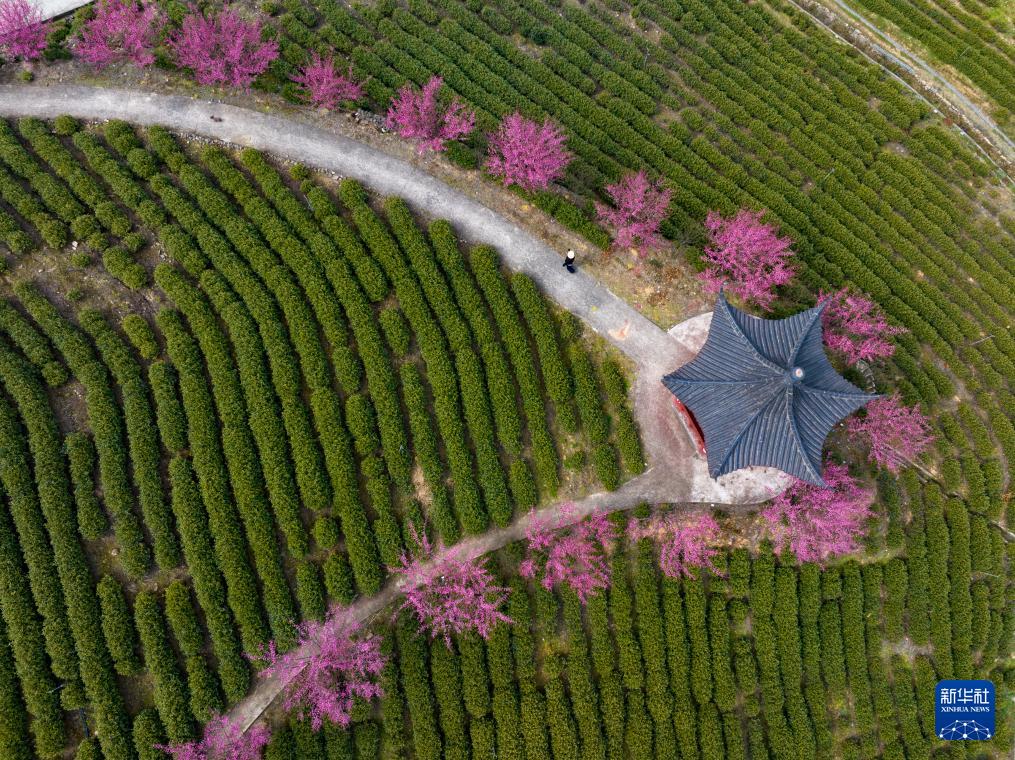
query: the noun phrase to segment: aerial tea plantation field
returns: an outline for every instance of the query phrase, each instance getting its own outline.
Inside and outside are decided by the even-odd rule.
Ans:
[[[920,407],[934,430],[931,450],[896,474],[874,468],[839,429],[828,446],[874,494],[871,515],[857,550],[819,564],[774,549],[752,505],[716,511],[717,531],[694,572],[663,572],[654,528],[689,505],[645,504],[601,519],[613,536],[600,553],[604,569],[587,599],[562,583],[538,583],[526,541],[496,542],[531,510],[619,489],[647,470],[627,361],[546,296],[532,278],[502,266],[500,251],[459,239],[454,220],[424,219],[407,202],[260,152],[119,121],[85,123],[71,117],[0,119],[0,760],[157,760],[199,738],[221,712],[272,725],[264,760],[489,760],[1007,758],[1013,745],[1015,521],[1015,199],[1010,181],[921,100],[782,1],[381,0],[356,4],[271,0],[236,5],[263,20],[280,53],[249,91],[193,87],[157,37],[149,85],[294,114],[301,96],[292,79],[313,52],[335,54],[366,91],[358,107],[383,115],[399,88],[443,77],[442,103],[454,97],[476,113],[476,132],[448,144],[445,157],[481,184],[487,133],[512,112],[557,123],[574,158],[558,185],[522,196],[591,246],[580,267],[595,276],[609,256],[610,234],[593,220],[605,185],[642,168],[672,189],[663,248],[631,268],[630,279],[651,277],[670,258],[700,269],[707,213],[756,209],[792,241],[798,277],[779,292],[773,315],[786,316],[847,285],[871,298],[901,332],[892,358],[847,371],[851,381]],[[428,544],[502,546],[484,560],[500,604],[487,631],[432,636],[395,602],[369,615],[378,690],[349,699],[340,724],[296,718],[277,701],[248,715],[267,645],[291,652],[329,611],[393,598],[400,568]],[[989,1],[859,0],[961,71],[994,101],[998,123],[1011,130],[1011,34]],[[985,677],[997,687],[997,733],[986,742],[943,741],[934,732],[935,683]],[[55,23],[47,50],[53,71],[98,87],[121,81],[60,63],[94,7]],[[177,0],[158,0],[169,27],[195,11]],[[253,760],[210,754],[185,760]]]
[[[444,543],[500,525],[556,494],[616,486],[644,466],[620,365],[580,339],[581,325],[561,316],[525,275],[506,273],[489,247],[464,251],[447,221],[421,226],[402,201],[373,199],[351,180],[332,193],[310,179],[292,180],[256,151],[233,156],[216,147],[188,152],[170,133],[154,128],[142,136],[121,122],[93,132],[65,118],[51,125],[35,120],[0,124],[6,240],[19,257],[36,244],[59,250],[73,237],[75,250],[60,254],[59,276],[47,277],[15,258],[3,304],[3,443],[5,610],[5,674],[19,676],[38,755],[49,757],[67,745],[66,711],[90,705],[100,734],[129,758],[129,713],[153,701],[172,740],[192,735],[196,722],[246,694],[253,670],[244,657],[271,639],[291,643],[295,620],[323,614],[327,602],[376,592],[404,549],[409,523],[429,520]],[[17,736],[17,690],[7,691],[11,752],[31,752]],[[149,270],[134,255],[154,243],[165,260]],[[79,278],[100,256],[107,275]],[[116,309],[98,307],[112,290]]]

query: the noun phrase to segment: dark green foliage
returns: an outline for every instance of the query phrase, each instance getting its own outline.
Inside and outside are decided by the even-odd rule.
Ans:
[[[319,515],[314,522],[313,531],[314,539],[316,544],[319,549],[326,550],[333,548],[338,542],[340,538],[340,532],[337,521],[330,515]]]
[[[172,365],[160,360],[152,363],[148,370],[148,378],[155,404],[157,423],[162,443],[170,452],[177,453],[187,447],[186,419],[179,394],[176,373]]]
[[[104,363],[109,367],[121,390],[123,411],[131,463],[142,512],[153,539],[155,559],[161,568],[168,569],[175,566],[180,561],[180,551],[169,507],[164,497],[158,471],[160,456],[157,429],[143,373],[127,346],[99,312],[90,309],[81,311],[79,317],[82,326],[94,340]]]
[[[239,373],[229,350],[228,344],[207,303],[191,286],[187,285],[178,272],[162,264],[156,271],[156,277],[161,287],[180,302],[186,302],[186,312],[204,356],[212,383],[212,388],[223,429],[222,446],[238,510],[242,516],[249,544],[262,585],[262,597],[274,635],[283,642],[290,642],[293,635],[291,625],[295,615],[293,600],[281,566],[281,557],[261,470],[254,455],[264,447],[256,447],[251,429],[258,418],[251,416],[249,428],[247,412],[257,412],[245,403]],[[292,521],[286,524],[294,537],[299,535]],[[196,450],[194,436],[191,436],[192,450]],[[283,515],[298,521],[298,515]],[[268,435],[258,424],[260,435]],[[174,363],[180,370],[180,362],[173,358]],[[189,406],[184,392],[184,406]]]
[[[427,411],[427,398],[421,374],[415,364],[405,363],[399,369],[408,415],[409,423],[418,462],[431,493],[429,516],[443,541],[449,545],[457,541],[461,531],[451,507],[451,498],[444,480],[444,466],[439,452],[437,435],[431,418]],[[463,487],[472,487],[468,481]],[[459,495],[459,499],[465,499],[464,495]]]
[[[405,616],[401,616],[397,624],[398,662],[401,673],[401,687],[404,692],[412,727],[412,742],[416,756],[422,760],[436,760],[441,757],[441,741],[436,719],[434,698],[431,688],[427,665],[427,644],[413,629],[413,623]]]
[[[359,232],[374,256],[383,266],[388,277],[393,283],[402,309],[414,333],[422,355],[433,394],[433,405],[438,426],[447,451],[448,462],[455,484],[454,496],[459,519],[465,531],[474,533],[483,530],[488,523],[488,516],[480,501],[472,471],[472,454],[467,446],[455,371],[445,338],[427,300],[424,289],[404,260],[394,239],[364,200],[361,187],[350,180],[344,180],[341,189],[342,200],[351,210]]]
[[[150,592],[142,590],[135,598],[135,622],[144,650],[145,666],[152,679],[155,704],[170,742],[183,742],[194,738],[195,728],[188,700],[188,690],[169,640],[164,618],[157,597]]]
[[[677,743],[671,716],[673,697],[669,687],[670,675],[666,666],[666,649],[658,584],[658,577],[655,548],[651,541],[645,540],[638,544],[638,555],[634,583],[638,638],[644,660],[646,704],[653,721],[655,756],[678,756]],[[723,654],[728,658],[728,646]],[[722,624],[726,625],[725,613]]]
[[[586,350],[578,343],[572,343],[568,349],[574,380],[576,402],[584,431],[593,447],[593,464],[600,481],[607,490],[615,490],[620,484],[620,469],[616,452],[609,443],[610,429],[610,419],[603,407],[593,364]]]
[[[159,347],[154,332],[148,322],[140,315],[132,313],[124,316],[120,323],[124,332],[143,359],[150,360],[155,358],[159,352]]]
[[[179,525],[183,550],[193,581],[195,594],[205,615],[205,621],[218,661],[223,690],[230,701],[236,700],[245,693],[249,682],[249,668],[241,652],[229,605],[257,619],[258,613],[257,601],[248,599],[241,605],[232,595],[228,596],[222,574],[216,564],[216,556],[208,526],[208,517],[203,507],[192,467],[186,459],[174,458],[169,464],[169,473],[172,486],[172,506]],[[175,605],[182,602],[182,592],[175,591],[178,601],[173,603],[173,611],[167,610],[176,630],[175,617],[180,616],[182,629],[190,626],[183,620],[188,617],[186,607],[178,614],[175,610]],[[198,643],[192,627],[189,636],[192,643]],[[237,621],[243,619],[240,614],[236,614]],[[167,609],[170,600],[167,594]]]
[[[487,659],[492,687],[492,711],[496,727],[496,742],[499,756],[519,760],[525,757],[521,742],[520,722],[517,687],[514,677],[514,666],[512,660],[509,629],[505,626],[497,626],[487,642]]]
[[[200,653],[204,647],[204,638],[191,599],[189,589],[182,581],[174,581],[165,589],[165,612],[175,639],[182,654],[187,658]]]
[[[190,711],[199,722],[205,722],[215,715],[221,713],[223,706],[222,699],[217,678],[202,654],[195,654],[186,658],[185,664],[187,675],[187,687],[190,697]]]
[[[514,273],[510,279],[513,293],[537,346],[544,387],[555,408],[557,422],[565,432],[574,433],[577,427],[572,399],[573,383],[559,344],[554,323],[546,304],[532,279],[521,273]]]
[[[130,507],[133,499],[128,476],[128,462],[124,423],[119,404],[114,395],[109,374],[80,330],[62,317],[32,283],[25,281],[14,287],[18,297],[63,356],[74,375],[84,386],[86,407],[98,456],[100,479],[106,508],[113,519],[113,527],[121,550],[121,561],[126,571],[133,577],[141,577],[149,565],[150,557],[138,519]],[[160,495],[152,491],[153,499],[159,499]],[[169,534],[162,534],[169,541]]]
[[[606,359],[601,366],[602,385],[610,405],[614,426],[614,433],[617,447],[624,463],[625,470],[632,474],[639,474],[644,471],[645,465],[639,432],[628,399],[627,381],[619,364],[611,359]]]
[[[517,406],[515,384],[504,348],[496,333],[482,296],[466,266],[452,228],[446,221],[439,220],[431,224],[429,231],[430,240],[442,269],[449,279],[456,301],[463,312],[482,358],[488,393],[497,433],[498,442],[509,454],[516,456],[521,452],[520,440],[522,425]]]
[[[49,668],[41,622],[36,611],[31,589],[23,567],[16,535],[7,510],[0,510],[0,575],[3,579],[0,589],[0,605],[14,656],[14,661],[28,710],[31,715],[36,752],[43,757],[50,757],[60,753],[66,740],[55,679]],[[4,442],[6,450],[11,444],[8,438]]]
[[[102,254],[103,265],[108,272],[119,280],[130,289],[137,290],[147,285],[149,281],[147,270],[141,265],[134,261],[130,254],[121,246],[112,246],[105,249]]]
[[[99,606],[86,557],[77,536],[70,488],[62,455],[60,436],[44,390],[32,372],[8,350],[0,347],[0,379],[21,414],[33,460],[39,503],[47,525],[54,561],[63,591],[71,630],[79,658],[81,679],[88,699],[95,711],[101,744],[106,760],[129,760],[132,755],[127,736],[129,729],[126,710],[119,692],[100,622]]]
[[[79,744],[74,756],[74,760],[102,760],[102,757],[98,741],[97,739],[87,738]]]
[[[45,336],[38,331],[14,306],[5,301],[0,301],[0,332],[10,339],[38,370],[48,386],[56,388],[68,380],[68,369],[56,359]]]
[[[496,324],[507,350],[522,400],[522,405],[532,442],[533,460],[540,487],[550,494],[555,494],[558,484],[558,455],[547,426],[546,413],[538,376],[531,354],[528,338],[519,313],[500,269],[496,253],[491,248],[482,246],[472,250],[469,261],[474,275],[493,314]]]
[[[296,567],[295,589],[303,619],[323,619],[326,610],[325,589],[317,564],[307,561],[300,564]]]
[[[137,635],[134,625],[134,621],[122,588],[113,577],[106,575],[99,582],[96,587],[102,611],[102,625],[106,642],[118,673],[126,676],[138,673],[143,666],[137,653]]]
[[[395,356],[402,358],[408,353],[411,341],[411,334],[400,311],[392,307],[381,311],[379,315],[379,321],[389,346]]]
[[[335,552],[326,559],[324,565],[324,580],[328,595],[333,600],[342,604],[348,604],[355,596],[353,573],[348,560],[342,552]]]
[[[458,655],[441,640],[431,641],[430,650],[431,676],[438,710],[441,733],[444,739],[444,758],[469,758],[469,745],[466,730],[465,710],[462,698],[462,677]]]
[[[196,506],[202,499],[208,516],[192,524],[191,530],[198,536],[197,526],[202,523],[207,525],[209,535],[214,537],[216,563],[227,585],[229,604],[238,624],[245,652],[254,652],[268,637],[256,583],[246,552],[246,545],[240,520],[228,491],[228,479],[211,394],[206,382],[198,345],[185,330],[180,315],[166,310],[159,313],[158,324],[167,342],[167,350],[179,374],[181,395],[187,414],[193,465],[177,457],[174,461],[181,484],[192,482],[194,472],[200,485],[200,494],[194,489],[186,488],[187,500],[180,506],[196,514]],[[184,521],[180,518],[181,533],[185,533]],[[195,561],[188,555],[188,566]]]
[[[5,758],[13,760],[31,760],[32,756],[28,726],[28,716],[18,686],[18,675],[16,671],[14,659],[2,620],[0,620],[0,716],[0,750]]]

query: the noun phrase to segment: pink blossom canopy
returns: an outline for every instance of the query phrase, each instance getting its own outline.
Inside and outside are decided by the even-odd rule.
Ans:
[[[595,206],[600,223],[615,228],[614,245],[618,248],[636,247],[642,255],[665,247],[665,239],[658,234],[659,226],[665,218],[673,192],[662,185],[661,181],[650,182],[645,170],[636,173],[625,175],[620,181],[605,188],[613,203],[613,208],[597,202]]]
[[[0,0],[0,56],[7,59],[20,59],[24,61],[34,61],[41,57],[47,45],[47,27],[38,8],[27,0]]]
[[[798,480],[769,504],[761,513],[777,549],[789,548],[800,562],[814,562],[823,563],[831,557],[856,551],[858,547],[858,539],[863,535],[866,521],[872,514],[869,508],[873,495],[861,486],[848,472],[846,465],[826,464],[823,475],[827,488]]]
[[[239,723],[232,721],[225,716],[218,716],[209,721],[205,729],[203,738],[199,741],[168,745],[158,745],[154,747],[170,754],[174,760],[260,760],[263,748],[268,744],[270,733],[266,726],[259,724],[252,726],[245,731]]]
[[[533,511],[526,531],[527,555],[519,567],[519,573],[525,578],[536,578],[541,575],[540,584],[548,590],[558,586],[566,586],[572,589],[583,605],[599,590],[610,586],[608,555],[614,535],[614,529],[605,513],[594,513],[575,523],[573,505],[564,505],[556,517],[541,517]]]
[[[499,609],[511,591],[506,587],[495,586],[492,574],[477,558],[462,557],[456,550],[446,550],[441,544],[434,549],[425,535],[415,535],[422,552],[418,558],[404,551],[399,567],[390,568],[391,572],[402,577],[401,588],[406,597],[400,609],[412,612],[416,618],[421,632],[427,630],[432,638],[441,637],[450,648],[452,635],[475,631],[487,639],[498,622],[513,622]]]
[[[192,69],[199,84],[208,85],[220,84],[246,89],[278,56],[278,43],[274,40],[264,40],[261,19],[248,21],[242,18],[237,11],[227,6],[208,16],[192,6],[180,29],[170,37],[168,44],[178,66]]]
[[[453,100],[445,109],[438,104],[437,95],[443,84],[443,78],[434,75],[419,91],[409,85],[402,87],[387,111],[386,126],[404,138],[417,140],[417,151],[422,154],[427,151],[442,152],[447,141],[458,139],[470,133],[475,127],[475,113],[458,100]]]
[[[723,288],[745,301],[767,310],[775,299],[775,288],[792,280],[796,273],[789,263],[794,252],[790,249],[792,240],[778,235],[775,227],[761,222],[762,213],[741,209],[733,218],[724,218],[714,211],[708,214],[704,225],[710,239],[704,250],[705,271],[699,275],[709,292],[718,292]]]
[[[825,344],[832,350],[843,354],[850,365],[854,365],[858,362],[890,357],[894,354],[895,348],[889,338],[907,331],[903,328],[891,325],[880,308],[871,299],[850,292],[846,287],[836,292],[827,294],[823,292],[819,294],[819,303],[828,302],[822,316]]]
[[[345,610],[337,609],[330,612],[323,622],[311,620],[298,624],[298,647],[281,653],[273,640],[257,658],[269,663],[264,672],[267,676],[276,677],[285,684],[283,704],[286,710],[295,711],[299,717],[309,719],[313,728],[318,731],[326,720],[343,728],[349,725],[351,711],[356,697],[368,700],[384,695],[377,680],[387,660],[380,652],[380,639],[373,635],[359,636],[360,624],[348,616]]]
[[[566,135],[548,118],[540,125],[517,112],[504,118],[497,132],[490,135],[486,168],[494,176],[502,177],[504,185],[515,184],[527,190],[547,189],[550,183],[559,178],[574,156],[565,149]]]
[[[847,428],[850,433],[866,439],[870,446],[869,460],[895,474],[904,466],[913,462],[934,440],[928,420],[917,406],[909,407],[903,405],[899,394],[895,394],[869,402],[866,408],[866,414],[861,417],[852,417],[847,422]]]
[[[302,86],[304,98],[317,107],[333,109],[343,102],[359,100],[363,94],[363,86],[353,79],[351,66],[347,74],[338,73],[334,56],[321,57],[316,51],[312,56],[311,61],[304,66],[297,75],[293,77],[293,81]]]
[[[157,7],[147,0],[139,4],[133,0],[102,0],[96,6],[95,16],[86,23],[74,47],[75,55],[99,68],[118,61],[129,61],[140,67],[151,65],[155,61],[154,49],[157,37],[157,23],[160,15]]]
[[[719,525],[710,513],[702,512],[688,514],[676,512],[642,522],[631,520],[628,526],[628,533],[633,539],[650,538],[658,542],[660,554],[659,560],[660,568],[667,577],[678,578],[683,576],[694,577],[695,570],[704,567],[718,574],[718,570],[712,561],[719,551],[715,544],[722,538]]]

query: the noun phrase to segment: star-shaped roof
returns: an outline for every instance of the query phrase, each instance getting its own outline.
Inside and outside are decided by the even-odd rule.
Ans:
[[[697,356],[661,381],[692,412],[704,436],[710,475],[716,477],[751,465],[775,467],[805,481],[824,486],[821,474],[822,450],[825,439],[835,424],[874,398],[847,381],[834,370],[823,349],[821,318],[824,304],[784,319],[772,320],[757,318],[732,306],[720,292],[714,311],[708,338]]]

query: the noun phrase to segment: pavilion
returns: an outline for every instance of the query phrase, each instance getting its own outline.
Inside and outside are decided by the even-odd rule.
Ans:
[[[823,349],[821,317],[823,304],[781,320],[760,319],[732,306],[721,292],[716,302],[707,340],[695,358],[661,380],[687,411],[702,435],[710,474],[713,478],[749,466],[775,467],[802,480],[822,486],[822,449],[827,435],[838,422],[874,398],[841,377],[831,365]]]

